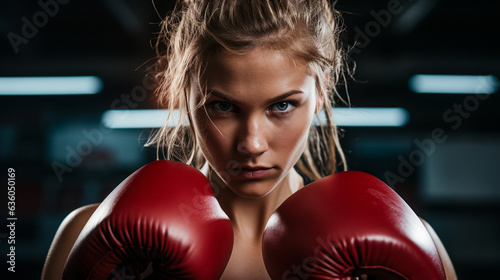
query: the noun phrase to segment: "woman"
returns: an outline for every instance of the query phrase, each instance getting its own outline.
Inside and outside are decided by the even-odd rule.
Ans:
[[[293,193],[311,181],[333,173],[337,169],[336,152],[344,160],[331,111],[336,95],[335,87],[344,76],[344,55],[339,43],[340,17],[325,0],[305,1],[301,0],[221,1],[200,0],[182,2],[163,23],[157,47],[159,51],[158,74],[160,85],[158,89],[159,99],[165,108],[181,110],[181,120],[176,128],[163,127],[149,142],[165,152],[166,158],[179,160],[198,167],[208,178],[221,206],[232,221],[234,233],[234,245],[232,255],[221,279],[269,279],[262,259],[261,244],[263,231],[269,217],[278,206]],[[48,279],[60,278],[64,264],[71,247],[83,226],[98,205],[90,205],[74,211],[62,224],[49,253],[43,275]],[[455,278],[451,263],[439,240],[435,237],[450,280]],[[311,124],[321,109],[325,112],[326,122],[317,127]],[[190,126],[183,126],[184,118],[189,122]]]

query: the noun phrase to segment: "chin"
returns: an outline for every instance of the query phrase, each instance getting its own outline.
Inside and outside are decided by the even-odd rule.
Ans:
[[[235,184],[231,185],[230,189],[238,196],[244,198],[252,199],[253,198],[260,198],[264,197],[270,193],[274,189],[269,182],[246,182],[242,184]]]

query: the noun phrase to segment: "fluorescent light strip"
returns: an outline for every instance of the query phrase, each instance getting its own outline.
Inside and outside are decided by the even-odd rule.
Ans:
[[[336,124],[342,127],[401,127],[406,125],[410,118],[407,110],[403,108],[369,108],[365,107],[351,108],[333,108],[333,117]],[[326,118],[324,112],[320,112],[319,119],[322,123],[326,123]],[[314,125],[319,125],[318,119],[315,119]]]
[[[164,126],[164,125],[167,120],[168,110],[109,110],[104,112],[101,118],[101,122],[108,128],[115,129],[126,129],[149,128],[155,128]],[[180,121],[180,111],[176,110],[172,112],[172,117],[169,121],[169,126],[173,127]]]
[[[84,95],[97,94],[102,90],[103,84],[102,80],[98,77],[94,76],[72,76],[64,77],[0,77],[0,95]]]
[[[409,87],[413,92],[420,93],[454,94],[492,94],[498,91],[499,85],[498,77],[491,75],[427,75],[419,74],[410,78],[409,83]]]
[[[351,127],[398,127],[406,125],[409,120],[409,114],[404,108],[333,108],[333,114],[335,121],[338,126]],[[108,128],[115,129],[129,129],[152,128],[162,127],[167,120],[168,110],[108,110],[102,114],[101,122]],[[180,112],[175,110],[169,122],[168,126],[172,127],[178,124],[180,119]],[[323,111],[319,113],[320,119],[314,118],[314,125],[319,125],[319,122],[326,122],[326,118]],[[184,120],[184,124],[187,125],[187,120]]]

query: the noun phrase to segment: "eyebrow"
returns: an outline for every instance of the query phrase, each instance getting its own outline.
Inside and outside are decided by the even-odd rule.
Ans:
[[[297,94],[302,94],[303,92],[299,90],[292,90],[275,97],[268,100],[268,103],[275,103],[287,98],[288,97]],[[225,100],[234,104],[241,104],[241,101],[240,101],[222,93],[214,90],[209,89],[208,92],[213,95],[217,97]]]

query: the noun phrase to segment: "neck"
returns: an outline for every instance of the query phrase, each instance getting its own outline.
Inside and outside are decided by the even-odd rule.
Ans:
[[[216,173],[208,169],[203,170],[208,171],[210,182],[216,191],[216,196],[222,208],[232,221],[234,233],[244,238],[260,242],[262,234],[269,218],[279,205],[294,192],[303,186],[303,181],[301,176],[292,168],[289,173],[285,176],[271,192],[262,197],[248,198],[239,196],[229,189]]]

